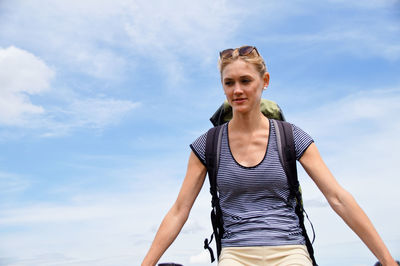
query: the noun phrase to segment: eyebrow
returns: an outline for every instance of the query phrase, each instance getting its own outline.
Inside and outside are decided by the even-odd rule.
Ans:
[[[243,75],[238,78],[240,79],[245,78],[249,78],[253,79],[254,78],[250,75]],[[229,77],[225,77],[224,80],[233,80],[234,78]]]

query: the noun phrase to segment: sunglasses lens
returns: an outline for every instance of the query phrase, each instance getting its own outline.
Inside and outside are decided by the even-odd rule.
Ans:
[[[239,55],[241,56],[245,56],[250,54],[255,48],[256,47],[250,46],[244,46],[240,48],[239,49]]]
[[[227,49],[220,52],[220,57],[222,58],[226,58],[231,57],[234,50],[235,49]]]
[[[246,56],[252,53],[254,49],[255,51],[256,49],[257,55],[258,53],[257,49],[253,46],[242,46],[242,47],[234,49],[231,48],[229,49],[224,50],[220,52],[220,58],[227,58],[232,57],[233,52],[237,49],[238,49],[239,56]]]

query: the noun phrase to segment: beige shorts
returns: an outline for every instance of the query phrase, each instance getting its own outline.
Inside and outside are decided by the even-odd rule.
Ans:
[[[273,265],[286,266],[290,265],[311,266],[313,265],[308,252],[306,246],[302,245],[286,245],[282,246],[267,246],[245,247],[227,247],[222,249],[219,261],[218,266],[260,266]]]

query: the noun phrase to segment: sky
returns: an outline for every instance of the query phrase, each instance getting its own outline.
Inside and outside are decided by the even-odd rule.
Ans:
[[[224,100],[217,64],[219,50],[254,44],[265,59],[271,77],[270,85],[262,97],[278,102],[288,120],[309,133],[314,139],[325,161],[339,182],[353,195],[372,221],[394,257],[400,260],[400,246],[398,180],[400,116],[400,0],[257,1],[221,0],[186,1],[70,0],[0,0],[0,265],[23,266],[30,265],[69,265],[78,266],[139,265],[149,247],[162,218],[174,202],[185,174],[190,149],[189,144],[212,126],[208,119]],[[369,250],[332,210],[311,179],[300,168],[299,173],[306,209],[316,230],[315,251],[319,265],[372,265],[377,261]],[[208,254],[203,249],[203,241],[212,231],[209,219],[210,199],[206,182],[182,231],[160,262],[172,261],[186,265],[210,265]]]

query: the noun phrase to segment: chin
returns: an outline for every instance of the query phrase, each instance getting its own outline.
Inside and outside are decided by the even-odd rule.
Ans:
[[[250,110],[251,109],[246,106],[234,106],[233,109],[234,112],[240,113],[244,114],[249,112]]]

